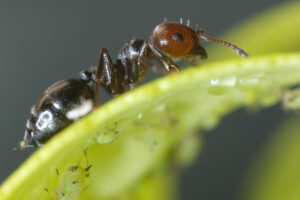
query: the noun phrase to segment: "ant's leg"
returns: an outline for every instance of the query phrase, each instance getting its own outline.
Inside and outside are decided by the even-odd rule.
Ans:
[[[178,72],[180,71],[180,67],[178,66],[177,65],[177,64],[173,62],[171,58],[170,58],[165,54],[158,48],[154,45],[148,42],[144,42],[146,43],[142,46],[146,45],[145,46],[144,48],[147,48],[144,50],[150,49],[158,59],[162,61],[166,69],[166,70],[170,71],[170,67],[174,68],[174,70]]]
[[[106,48],[102,48],[104,49],[101,49],[98,61],[98,63],[97,67],[95,80],[97,84],[100,84],[102,76],[103,76],[105,77],[108,84],[111,84],[112,78],[112,71],[113,63],[111,58],[109,54],[107,49]],[[103,74],[104,71],[104,75]]]
[[[142,67],[146,68],[146,72],[148,67],[149,68],[151,68],[149,69],[155,73],[161,74],[165,75],[169,73],[169,72],[165,70],[165,69],[158,66],[152,62],[151,58],[149,58],[145,56],[140,56],[137,60],[139,61],[136,61],[136,65],[140,67],[138,68],[142,68]]]
[[[95,97],[96,106],[97,108],[100,104],[99,90],[99,86],[101,82],[101,78],[103,73],[104,67],[108,68],[107,67],[107,65],[105,66],[105,64],[108,63],[108,65],[112,65],[112,62],[107,50],[108,49],[102,48],[99,55],[97,68],[95,74],[95,80],[96,84],[94,85]]]
[[[98,64],[96,72],[95,80],[98,89],[98,85],[102,84],[113,96],[117,96],[118,95],[116,75],[114,63],[113,63],[111,58],[106,48],[102,48],[100,52]]]
[[[94,84],[93,87],[94,93],[95,91],[95,96],[94,100],[95,104],[95,108],[99,107],[100,105],[99,89],[99,88],[98,84]]]
[[[134,64],[135,68],[135,72],[133,76],[133,81],[135,84],[136,86],[136,83],[140,81],[141,79],[142,78],[147,74],[148,68],[152,68],[153,64],[153,63],[149,61],[149,59],[144,58],[146,57],[140,57],[139,55],[138,59],[136,59],[134,60],[135,66]]]
[[[117,96],[124,93],[125,92],[125,88],[124,86],[125,82],[124,78],[126,77],[126,73],[125,68],[121,60],[119,59],[117,59],[114,67],[115,75],[116,85],[116,89],[117,93],[114,95]]]
[[[136,70],[135,77],[136,82],[140,79],[147,73],[149,67],[153,72],[163,74],[168,74],[169,70],[169,65],[167,65],[165,61],[162,59],[161,55],[165,56],[167,59],[167,56],[162,53],[161,51],[159,55],[158,55],[150,48],[149,43],[145,41],[141,47],[137,58],[135,61],[136,66]],[[164,65],[165,67],[168,71],[162,69],[153,63],[153,55],[157,57]],[[179,69],[175,63],[174,64],[177,68],[174,69]]]

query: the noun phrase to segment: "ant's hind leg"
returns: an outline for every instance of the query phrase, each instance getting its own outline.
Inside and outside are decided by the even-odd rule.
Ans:
[[[115,69],[114,71],[115,66],[106,48],[102,48],[100,52],[97,68],[95,76],[95,80],[98,89],[98,85],[103,85],[105,89],[107,89],[113,96],[117,96],[118,95],[117,86],[116,74]]]
[[[107,49],[106,48],[102,48],[104,49],[101,49],[98,61],[98,63],[97,67],[95,80],[97,84],[100,84],[101,80],[101,79],[105,78],[108,84],[110,84],[112,80],[111,81],[113,70],[113,63],[111,58],[109,54]],[[104,72],[104,76],[103,74]]]
[[[95,96],[95,100],[96,107],[100,106],[99,88],[100,82],[101,84],[101,80],[103,73],[105,67],[106,69],[108,64],[112,65],[112,62],[107,49],[103,48],[104,49],[101,49],[98,60],[97,68],[95,74],[95,80],[96,84],[94,86]],[[112,67],[111,65],[110,69]],[[104,65],[107,64],[106,66]]]

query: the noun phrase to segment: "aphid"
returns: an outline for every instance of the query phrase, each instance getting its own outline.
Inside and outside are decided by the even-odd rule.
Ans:
[[[98,133],[98,137],[97,135],[96,142],[99,144],[106,144],[111,143],[118,137],[119,133],[119,131],[117,129],[117,122],[115,122],[114,125],[115,126],[111,128],[107,126],[106,126],[104,131],[97,131]]]
[[[89,175],[89,171],[92,166],[93,165],[89,165],[87,161],[86,152],[84,152],[86,157],[87,167],[85,168],[81,167],[79,164],[71,167],[62,173],[60,174],[57,168],[56,172],[59,178],[58,184],[55,190],[54,189],[54,194],[51,192],[46,188],[45,189],[50,195],[51,196],[53,200],[74,200],[78,199],[81,193],[84,189],[86,189],[85,179],[90,176]]]
[[[58,132],[66,127],[73,122],[89,113],[99,105],[98,86],[99,84],[105,88],[114,98],[127,90],[134,88],[141,78],[147,74],[147,70],[160,71],[158,67],[154,64],[154,60],[160,61],[163,65],[167,72],[172,71],[180,71],[180,69],[172,59],[181,59],[192,60],[196,58],[207,59],[207,54],[204,48],[199,44],[201,40],[215,42],[227,46],[245,58],[248,54],[237,46],[227,42],[213,38],[207,37],[203,30],[194,30],[187,26],[181,23],[171,22],[165,22],[155,27],[150,37],[150,41],[145,41],[141,39],[135,39],[125,44],[118,54],[117,60],[113,63],[106,47],[100,51],[98,66],[82,72],[80,79],[73,79],[63,80],[56,83],[48,88],[33,107],[26,125],[24,140],[20,144],[21,149],[31,146],[41,146]]]
[[[33,146],[41,146],[58,132],[66,127],[73,122],[84,116],[99,106],[98,86],[100,81],[100,73],[91,71],[84,71],[80,73],[80,79],[69,79],[60,81],[54,84],[44,91],[44,92],[35,105],[32,107],[31,112],[26,124],[24,139],[20,144],[20,149]]]
[[[296,114],[300,114],[300,88],[296,88],[292,89],[285,89],[287,90],[283,91],[282,98],[282,106],[283,110],[288,112],[292,112]]]
[[[128,88],[134,88],[139,80],[147,73],[148,69],[155,71],[159,71],[153,61],[156,60],[160,61],[164,66],[167,71],[180,71],[180,69],[172,59],[181,59],[192,60],[196,58],[205,59],[207,58],[207,54],[204,48],[199,44],[201,40],[213,42],[226,46],[230,48],[243,57],[247,57],[248,55],[245,51],[233,44],[213,38],[207,37],[203,30],[195,30],[181,23],[171,22],[164,22],[154,28],[150,37],[150,41],[145,41],[141,39],[135,39],[125,44],[118,54],[117,60],[113,63],[107,49],[103,48],[100,56],[102,57],[105,62],[103,62],[101,67],[104,75],[102,78],[106,80],[101,82],[106,89],[111,92],[112,96],[117,96],[123,93]]]

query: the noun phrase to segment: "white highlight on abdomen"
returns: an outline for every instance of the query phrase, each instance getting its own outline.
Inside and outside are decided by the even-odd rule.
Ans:
[[[87,100],[85,101],[80,105],[79,105],[66,113],[67,118],[71,120],[75,120],[79,119],[79,118],[84,116],[90,112],[93,108],[93,102],[91,100]]]
[[[41,130],[45,129],[49,129],[53,128],[53,116],[51,112],[47,110],[43,112],[42,112],[39,116],[36,123],[36,127]]]

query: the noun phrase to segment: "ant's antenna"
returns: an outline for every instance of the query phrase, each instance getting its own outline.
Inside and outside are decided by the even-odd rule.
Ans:
[[[213,38],[207,37],[205,33],[204,34],[204,30],[197,30],[196,32],[200,39],[202,39],[206,41],[209,41],[217,43],[225,46],[230,48],[238,54],[243,57],[246,57],[250,55],[242,49],[235,45],[225,41]]]

